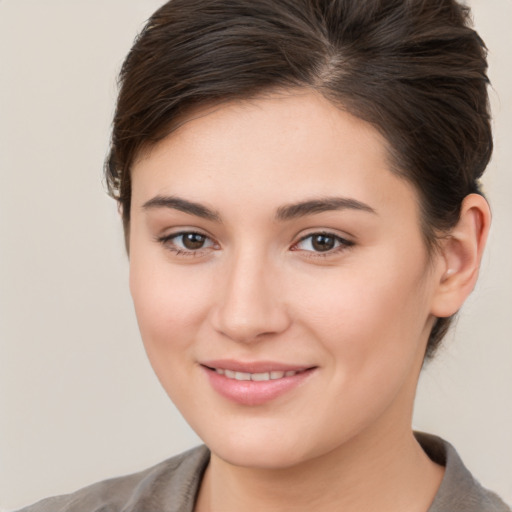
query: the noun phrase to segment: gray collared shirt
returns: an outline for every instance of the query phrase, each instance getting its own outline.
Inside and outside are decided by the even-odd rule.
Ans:
[[[200,446],[163,462],[142,472],[99,482],[71,494],[45,499],[18,512],[193,512],[195,501],[203,474],[208,464],[210,455],[209,450],[204,446]],[[511,512],[510,508],[495,494],[483,488],[473,477],[464,465],[456,451],[450,444],[435,436],[416,432],[416,438],[432,460],[446,467],[445,474],[437,494],[428,512]]]

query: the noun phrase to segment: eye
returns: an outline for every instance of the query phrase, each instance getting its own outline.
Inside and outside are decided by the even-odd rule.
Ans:
[[[208,240],[206,236],[198,233],[190,232],[191,233],[186,233],[179,235],[174,238],[175,243],[181,244],[185,249],[190,250],[196,250],[200,249],[204,247]]]
[[[341,237],[334,234],[321,232],[322,233],[312,233],[302,238],[298,243],[293,246],[292,250],[298,250],[322,253],[334,252],[339,249],[343,249],[352,246],[353,242],[346,240]]]
[[[184,232],[176,233],[159,238],[158,241],[162,243],[167,248],[180,255],[191,255],[199,253],[203,250],[215,247],[215,243],[207,236],[201,233],[189,231],[191,232]]]

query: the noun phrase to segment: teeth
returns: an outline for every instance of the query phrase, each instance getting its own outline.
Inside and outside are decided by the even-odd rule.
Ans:
[[[267,381],[270,379],[270,375],[267,371],[267,373],[257,373],[251,374],[251,380],[256,381]]]
[[[219,368],[215,368],[216,373],[223,375],[227,378],[242,381],[262,381],[275,380],[280,379],[284,377],[291,377],[295,375],[301,371],[275,371],[260,373],[238,372],[233,371],[226,369]]]

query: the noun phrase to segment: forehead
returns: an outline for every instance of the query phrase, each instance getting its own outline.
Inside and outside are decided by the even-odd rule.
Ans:
[[[372,146],[376,149],[378,144],[382,159],[387,159],[389,155],[387,140],[373,126],[348,112],[343,105],[334,104],[319,93],[309,88],[298,88],[294,89],[273,89],[245,99],[214,101],[186,108],[181,114],[170,121],[165,130],[169,135],[155,144],[143,145],[135,160],[133,167],[137,167],[138,162],[145,159],[164,145],[177,144],[186,140],[201,139],[221,130],[225,143],[235,142],[245,136],[265,143],[266,148],[271,149],[270,138],[277,142],[276,135],[278,131],[282,136],[294,134],[296,144],[301,143],[300,136],[304,137],[312,143],[322,141],[327,145],[331,142],[341,146],[347,138],[346,130],[352,132],[362,143],[372,141]],[[302,149],[298,145],[294,148],[296,154]],[[250,128],[246,132],[244,126]],[[265,135],[270,136],[264,141]],[[220,143],[220,137],[215,143]],[[289,138],[289,143],[295,142]],[[346,150],[352,145],[348,144]],[[366,149],[371,149],[369,144]]]
[[[135,203],[159,194],[178,194],[197,200],[214,200],[223,204],[238,201],[250,205],[257,196],[259,206],[278,207],[279,203],[298,201],[307,196],[350,195],[363,202],[397,199],[399,189],[400,194],[416,204],[416,194],[411,186],[391,172],[388,146],[381,134],[370,125],[336,106],[317,93],[304,90],[277,93],[249,100],[228,102],[198,109],[189,113],[172,133],[150,150],[143,153],[133,166],[133,191]]]

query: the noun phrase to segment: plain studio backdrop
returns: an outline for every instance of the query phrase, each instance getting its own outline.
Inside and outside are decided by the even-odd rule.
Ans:
[[[142,347],[128,289],[128,264],[115,202],[106,195],[102,181],[102,165],[108,146],[109,130],[116,93],[116,76],[124,57],[145,20],[163,2],[154,0],[0,0],[0,507],[7,511],[49,495],[68,492],[98,480],[142,469],[200,442],[172,405],[153,374]],[[496,150],[484,183],[495,217],[478,287],[461,313],[458,323],[434,362],[428,365],[421,378],[413,427],[440,435],[453,443],[477,478],[512,503],[512,170],[512,71],[511,0],[472,0],[476,27],[489,47]]]

